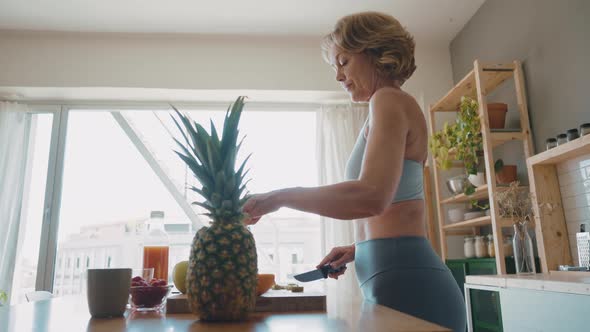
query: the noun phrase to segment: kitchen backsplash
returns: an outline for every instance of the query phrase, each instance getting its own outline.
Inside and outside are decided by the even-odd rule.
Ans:
[[[586,231],[590,231],[590,154],[578,158],[567,161],[557,165],[557,170],[563,206],[566,220],[571,251],[574,265],[578,265],[578,258],[576,242],[576,233],[579,232],[581,224],[586,224]]]

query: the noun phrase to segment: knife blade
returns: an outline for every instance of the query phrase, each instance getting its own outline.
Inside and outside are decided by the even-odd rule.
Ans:
[[[333,269],[329,264],[323,266],[319,269],[317,269],[300,274],[294,276],[295,279],[301,282],[307,282],[322,279],[326,279],[330,273],[337,273],[343,270],[346,266],[344,265],[337,269]]]

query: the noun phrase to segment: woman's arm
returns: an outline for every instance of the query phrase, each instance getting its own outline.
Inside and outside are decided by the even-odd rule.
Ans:
[[[331,185],[307,188],[298,187],[279,190],[255,196],[244,205],[244,212],[249,213],[252,219],[250,223],[255,223],[262,215],[275,211],[281,207],[287,207],[298,210],[337,219],[356,219],[369,217],[381,214],[391,203],[397,189],[402,171],[408,127],[407,107],[404,95],[379,90],[373,97],[370,104],[372,114],[365,152],[360,175],[358,180],[343,182]]]

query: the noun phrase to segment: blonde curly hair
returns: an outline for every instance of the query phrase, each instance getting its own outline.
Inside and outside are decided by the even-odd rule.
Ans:
[[[414,38],[393,16],[377,12],[363,12],[343,17],[337,22],[332,32],[324,37],[322,43],[322,54],[325,60],[329,63],[329,53],[334,45],[343,50],[350,53],[364,53],[369,56],[376,68],[377,73],[383,77],[404,82],[412,75],[416,68],[414,55],[415,45]]]

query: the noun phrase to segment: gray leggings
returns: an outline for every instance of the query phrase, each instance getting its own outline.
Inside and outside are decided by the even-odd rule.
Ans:
[[[434,251],[426,238],[409,236],[402,237],[368,240],[356,244],[355,259],[355,265],[357,276],[364,298],[368,301],[383,305],[422,319],[451,329],[455,331],[466,332],[466,313],[464,299],[460,290],[450,271]]]

